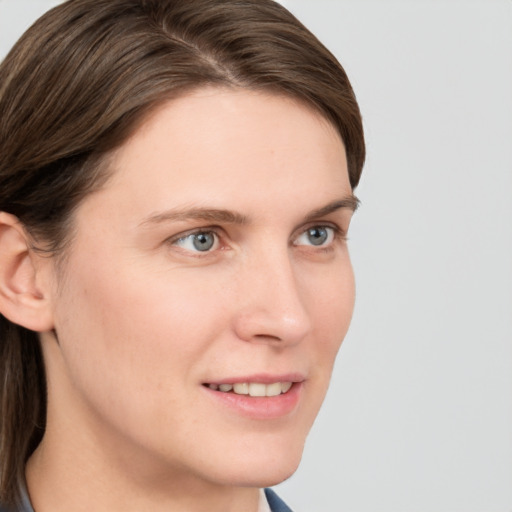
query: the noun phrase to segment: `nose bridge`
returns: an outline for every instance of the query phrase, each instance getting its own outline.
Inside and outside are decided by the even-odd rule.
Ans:
[[[241,298],[236,325],[238,336],[246,341],[267,339],[284,343],[296,343],[306,336],[311,327],[309,314],[304,299],[303,291],[296,277],[296,273],[290,253],[287,247],[278,248],[274,246],[274,250],[263,250],[253,254],[245,262],[239,284],[240,288],[239,293]]]

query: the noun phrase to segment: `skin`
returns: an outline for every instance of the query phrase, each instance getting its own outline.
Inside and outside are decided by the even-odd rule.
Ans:
[[[102,189],[85,198],[74,215],[75,234],[62,269],[57,271],[51,258],[38,261],[38,280],[48,302],[53,330],[41,334],[48,381],[48,423],[45,437],[27,465],[27,482],[36,511],[126,510],[257,511],[258,488],[282,482],[296,470],[305,440],[325,395],[336,355],[348,328],[353,309],[354,281],[345,236],[353,212],[344,146],[333,126],[311,108],[285,97],[242,90],[203,89],[162,106],[112,157],[112,177]],[[298,402],[291,412],[269,419],[246,417],[214,399],[203,384],[255,374],[280,375],[292,373],[301,377]],[[190,232],[195,230],[215,233],[215,246],[208,252],[195,251]],[[312,245],[307,229],[326,226],[327,243]],[[197,208],[236,212],[230,215],[198,214]],[[318,212],[329,204],[346,199],[336,211]],[[192,217],[182,212],[194,210]]]

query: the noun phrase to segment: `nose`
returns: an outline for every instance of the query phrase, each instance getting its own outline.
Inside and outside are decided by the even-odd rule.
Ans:
[[[311,320],[305,300],[304,292],[293,268],[293,263],[287,253],[277,256],[274,251],[274,255],[254,256],[253,262],[245,264],[243,271],[238,275],[238,291],[239,303],[234,320],[234,329],[238,337],[245,341],[275,343],[281,346],[298,344],[311,331]]]

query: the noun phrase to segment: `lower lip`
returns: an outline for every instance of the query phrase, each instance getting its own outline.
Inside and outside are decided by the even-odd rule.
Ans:
[[[271,397],[252,397],[248,395],[241,395],[231,392],[226,392],[216,391],[204,386],[205,391],[213,398],[239,415],[258,420],[267,420],[281,418],[293,412],[297,407],[300,397],[302,389],[302,383],[294,383],[288,392],[286,393]]]

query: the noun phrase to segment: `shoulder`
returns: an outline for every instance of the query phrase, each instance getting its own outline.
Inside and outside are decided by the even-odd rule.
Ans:
[[[265,490],[265,494],[270,507],[272,512],[293,512],[278,496],[272,489],[266,488]]]

